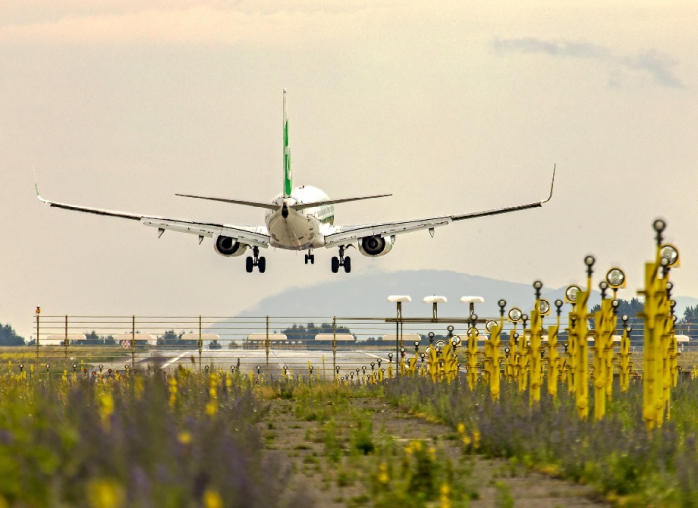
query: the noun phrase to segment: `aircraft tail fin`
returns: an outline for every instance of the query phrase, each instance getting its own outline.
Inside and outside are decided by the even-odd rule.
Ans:
[[[283,89],[283,153],[284,175],[284,184],[283,193],[286,198],[291,195],[293,189],[291,163],[291,156],[289,144],[288,119],[286,89]]]

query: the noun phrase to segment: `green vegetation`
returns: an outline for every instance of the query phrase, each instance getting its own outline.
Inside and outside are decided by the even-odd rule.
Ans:
[[[13,327],[8,324],[0,325],[0,346],[21,346],[25,345],[25,340],[22,336],[17,335]]]

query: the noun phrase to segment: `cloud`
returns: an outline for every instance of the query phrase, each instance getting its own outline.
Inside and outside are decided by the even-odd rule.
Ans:
[[[31,13],[13,11],[0,22],[0,42],[11,43],[57,44],[64,43],[145,43],[187,44],[290,43],[307,40],[332,39],[350,36],[360,37],[365,30],[402,22],[419,22],[424,14],[429,14],[425,7],[415,6],[401,7],[397,0],[374,4],[366,0],[339,0],[329,3],[318,0],[292,0],[281,3],[268,0],[247,1],[201,0],[163,0],[154,8],[134,8],[134,3],[123,0],[105,0],[105,5],[99,9],[93,6],[97,3],[72,0],[71,7],[57,11],[47,5],[45,18],[37,17],[35,8]],[[1,21],[4,8],[0,7]],[[42,0],[33,0],[35,4]]]
[[[653,50],[634,55],[617,53],[608,48],[590,43],[569,41],[565,40],[553,41],[543,40],[530,37],[509,39],[495,39],[492,43],[492,47],[499,53],[544,54],[553,57],[565,57],[569,58],[594,60],[606,65],[610,73],[609,84],[614,85],[619,84],[618,69],[625,71],[638,72],[649,75],[655,82],[661,86],[680,88],[685,86],[679,77],[674,74],[673,69],[679,63],[670,56]]]

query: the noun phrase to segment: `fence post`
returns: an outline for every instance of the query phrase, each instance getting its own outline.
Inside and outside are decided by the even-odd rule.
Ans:
[[[268,375],[269,367],[269,358],[270,348],[269,327],[269,317],[267,314],[266,319],[266,337],[265,341],[266,357],[266,371]]]
[[[135,327],[136,319],[134,314],[132,317],[132,337],[131,346],[132,360],[132,364],[131,371],[134,372],[135,366],[135,351],[136,341],[135,339],[136,331]]]
[[[198,325],[199,339],[198,343],[199,351],[199,368],[201,372],[202,366],[202,348],[203,344],[202,339],[202,318],[200,314],[199,317],[199,327]]]
[[[336,334],[336,317],[337,316],[333,317],[333,340],[332,344],[333,350],[333,370],[336,374],[336,352],[337,347]]]
[[[36,315],[36,368],[38,373],[39,363],[39,356],[40,334],[40,313],[41,311],[39,306],[37,306],[35,311]]]
[[[66,315],[65,318],[65,334],[64,339],[65,355],[65,359],[69,358],[68,357],[68,351],[69,341],[68,334],[69,336],[68,329],[68,315]]]

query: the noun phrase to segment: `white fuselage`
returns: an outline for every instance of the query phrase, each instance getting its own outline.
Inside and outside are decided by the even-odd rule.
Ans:
[[[325,205],[299,210],[291,208],[296,204],[327,201],[328,197],[322,190],[309,186],[301,186],[294,189],[290,196],[277,195],[271,202],[282,207],[286,203],[288,213],[287,217],[283,217],[282,208],[265,213],[265,222],[270,238],[270,246],[290,250],[303,250],[322,247],[326,244],[323,236],[333,231],[334,215],[334,205]]]

